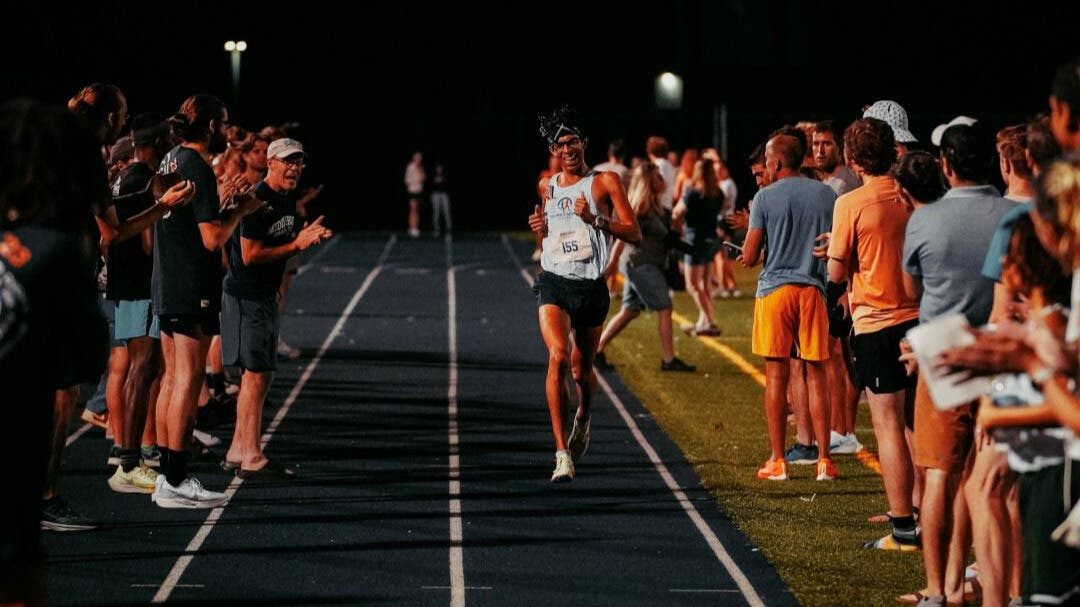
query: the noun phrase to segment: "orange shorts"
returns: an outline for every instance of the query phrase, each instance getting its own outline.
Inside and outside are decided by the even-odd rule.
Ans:
[[[951,472],[959,472],[963,470],[968,453],[972,445],[974,424],[973,403],[942,411],[935,406],[921,371],[916,388],[914,422],[914,464],[920,467],[943,470]]]
[[[764,297],[756,299],[752,332],[752,350],[754,354],[769,358],[797,358],[808,361],[823,361],[829,358],[829,323],[824,297],[818,288],[807,285],[788,284],[783,286]]]

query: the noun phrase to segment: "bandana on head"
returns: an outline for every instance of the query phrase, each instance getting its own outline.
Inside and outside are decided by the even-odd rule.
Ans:
[[[549,142],[549,144],[553,144],[557,142],[559,138],[565,134],[571,134],[581,137],[580,131],[575,127],[564,124],[559,124],[557,129],[554,135]]]
[[[582,138],[582,132],[580,126],[574,124],[574,119],[573,112],[568,106],[564,106],[549,116],[539,115],[539,130],[542,137],[547,141],[548,145],[553,145],[561,136],[572,134]]]

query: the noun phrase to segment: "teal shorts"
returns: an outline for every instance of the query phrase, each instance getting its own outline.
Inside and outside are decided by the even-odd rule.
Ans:
[[[114,340],[125,342],[130,339],[149,336],[154,339],[160,339],[160,331],[158,317],[151,312],[151,300],[121,300],[116,302]]]

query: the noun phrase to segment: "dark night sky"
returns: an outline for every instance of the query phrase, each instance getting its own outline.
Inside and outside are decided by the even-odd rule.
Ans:
[[[90,81],[113,82],[126,92],[132,111],[175,111],[184,97],[197,92],[215,93],[229,102],[232,122],[251,127],[296,120],[306,127],[305,143],[313,150],[312,177],[327,184],[323,204],[338,227],[383,228],[404,226],[403,169],[413,148],[445,159],[452,182],[451,205],[464,228],[525,228],[524,218],[532,208],[536,175],[546,163],[546,152],[535,130],[536,114],[566,101],[576,104],[591,124],[590,161],[598,162],[609,138],[624,137],[635,153],[649,134],[666,134],[676,147],[709,145],[713,107],[728,106],[730,159],[744,198],[751,190],[741,159],[771,129],[796,119],[855,118],[863,105],[884,97],[900,101],[910,113],[915,134],[925,140],[933,126],[963,112],[999,127],[1045,109],[1050,76],[1056,65],[1080,51],[1076,2],[977,3],[921,2],[814,4],[793,0],[654,3],[652,10],[627,10],[628,3],[401,3],[383,4],[390,17],[374,18],[369,3],[357,4],[358,19],[317,0],[288,4],[284,11],[242,2],[86,3],[77,8],[62,3],[15,0],[4,4],[0,21],[0,99],[20,95],[61,103]],[[685,102],[681,112],[654,109],[653,78],[665,69],[685,77]],[[245,38],[240,102],[232,99],[225,39]]]

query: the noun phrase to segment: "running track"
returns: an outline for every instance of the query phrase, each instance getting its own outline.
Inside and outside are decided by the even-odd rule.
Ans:
[[[531,245],[492,235],[412,240],[371,234],[341,237],[307,266],[292,288],[282,330],[287,342],[304,350],[303,359],[280,366],[265,415],[267,454],[300,466],[301,477],[288,482],[238,481],[217,469],[218,456],[193,462],[193,472],[211,489],[235,492],[229,506],[214,511],[158,509],[147,496],[114,494],[107,486],[106,442],[98,429],[79,435],[66,452],[60,491],[78,510],[103,522],[102,530],[80,533],[47,533],[49,603],[53,605],[366,605],[796,605],[778,576],[701,487],[691,467],[615,374],[603,374],[593,418],[592,443],[573,483],[554,486],[547,481],[553,464],[553,444],[542,391],[547,357],[537,329],[535,301],[529,289]]]

